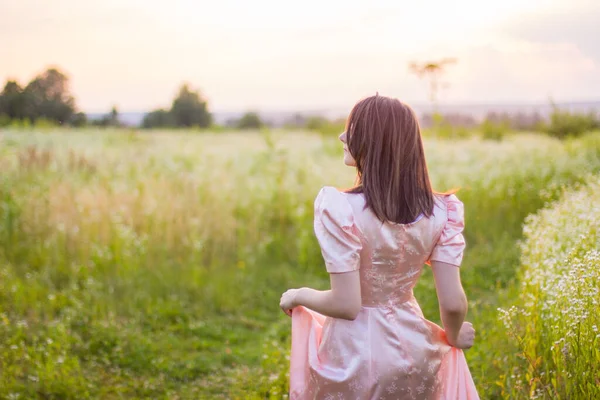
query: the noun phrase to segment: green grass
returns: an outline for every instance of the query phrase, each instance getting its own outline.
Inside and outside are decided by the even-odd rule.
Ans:
[[[529,217],[525,229],[525,240],[522,245],[521,291],[518,299],[513,306],[502,311],[503,319],[510,337],[518,346],[522,357],[504,377],[503,391],[508,397],[518,399],[538,398],[549,399],[594,399],[600,397],[600,315],[598,311],[600,296],[600,210],[597,200],[600,195],[600,179],[594,176],[586,186],[566,192],[558,202]]]
[[[354,180],[353,171],[343,165],[341,148],[335,138],[303,133],[267,132],[243,133],[129,132],[51,130],[41,133],[3,131],[0,140],[0,398],[190,398],[281,398],[286,391],[290,321],[278,308],[279,295],[288,288],[302,286],[327,287],[328,279],[312,229],[314,197],[323,184],[349,188]],[[559,195],[562,187],[581,182],[600,169],[600,134],[591,134],[575,140],[559,141],[540,135],[509,135],[499,142],[476,139],[425,141],[432,182],[438,191],[459,187],[458,197],[465,203],[467,251],[461,273],[470,303],[469,317],[478,331],[477,345],[466,354],[482,398],[499,398],[503,390],[502,374],[518,362],[516,348],[498,318],[497,307],[506,306],[519,286],[517,280],[523,220]],[[438,321],[437,302],[431,274],[426,271],[415,292],[427,317]]]

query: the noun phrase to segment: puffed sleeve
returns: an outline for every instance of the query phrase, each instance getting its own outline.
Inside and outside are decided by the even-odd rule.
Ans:
[[[320,245],[328,273],[340,273],[358,270],[360,266],[360,253],[362,246],[360,239],[360,232],[354,221],[352,208],[343,194],[333,187],[323,187],[315,199],[314,208],[314,231]]]
[[[464,226],[464,205],[455,195],[451,195],[445,198],[447,209],[447,220],[438,241],[431,254],[429,262],[434,261],[438,261],[458,266],[460,266],[462,261],[464,251],[466,244],[463,234]]]

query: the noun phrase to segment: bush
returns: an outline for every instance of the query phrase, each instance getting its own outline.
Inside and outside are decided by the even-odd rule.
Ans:
[[[245,114],[238,120],[236,125],[238,129],[257,129],[261,128],[264,124],[260,117],[258,113],[254,112],[249,112]]]
[[[544,128],[545,132],[554,137],[561,139],[571,136],[577,137],[600,127],[600,121],[594,113],[583,114],[571,113],[571,112],[558,109],[558,107],[554,107],[549,123]]]
[[[459,127],[469,129],[475,128],[478,126],[478,122],[476,120],[472,115],[464,113],[448,113],[442,114],[438,112],[433,113],[424,113],[419,120],[421,128],[429,128],[434,127],[438,125],[442,122],[444,122],[455,127]]]
[[[305,127],[309,130],[316,132],[324,136],[336,136],[341,134],[345,129],[345,120],[338,120],[332,121],[320,116],[314,116],[307,119]]]
[[[543,119],[540,113],[536,111],[531,113],[523,112],[512,113],[492,111],[487,113],[484,120],[499,125],[505,126],[507,130],[522,131],[539,131],[542,123],[543,125]]]
[[[600,314],[598,310],[600,295],[600,210],[597,200],[600,195],[600,180],[597,176],[586,187],[565,194],[561,201],[528,218],[524,230],[526,240],[522,247],[522,290],[518,306],[502,311],[502,317],[511,336],[519,346],[523,356],[521,363],[506,371],[504,387],[506,396],[516,399],[537,398],[593,399],[600,398],[600,387],[597,380],[600,375]]]
[[[145,115],[142,123],[142,127],[147,129],[152,128],[158,128],[171,127],[175,125],[174,119],[169,110],[162,109],[158,109],[149,113]]]
[[[88,122],[87,120],[87,116],[86,114],[82,112],[77,112],[79,113],[74,114],[70,122],[72,126],[77,127],[82,127],[86,126]]]
[[[34,126],[35,129],[43,130],[47,130],[51,128],[55,128],[58,124],[56,122],[45,118],[40,118],[35,121]]]
[[[11,121],[10,117],[4,114],[0,114],[0,127],[5,127],[10,125]]]
[[[480,126],[481,133],[483,138],[489,140],[493,140],[500,141],[509,130],[509,126],[507,122],[494,122],[488,119],[485,119]]]
[[[437,138],[448,139],[456,139],[469,137],[471,134],[469,130],[466,126],[458,125],[454,124],[442,114],[436,113],[432,115],[432,126],[425,133],[426,136],[432,136]]]
[[[13,129],[20,130],[27,130],[31,128],[32,124],[30,120],[26,118],[27,119],[14,119],[10,121],[9,127]]]

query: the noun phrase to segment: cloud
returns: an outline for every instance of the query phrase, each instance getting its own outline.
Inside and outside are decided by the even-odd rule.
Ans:
[[[500,46],[496,45],[478,46],[456,53],[459,60],[457,65],[448,69],[447,79],[451,84],[447,95],[449,100],[462,101],[475,100],[485,102],[506,102],[519,101],[530,102],[547,101],[549,96],[558,101],[565,101],[597,98],[599,84],[600,64],[595,63],[574,44],[566,43],[530,43],[517,46]]]
[[[543,13],[527,14],[512,18],[511,20],[499,25],[499,32],[515,40],[541,44],[571,44],[577,47],[582,54],[593,59],[596,63],[600,63],[600,44],[598,40],[600,36],[600,3],[591,1],[571,4],[569,8],[557,9]]]

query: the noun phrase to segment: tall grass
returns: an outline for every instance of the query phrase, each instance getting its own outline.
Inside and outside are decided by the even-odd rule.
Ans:
[[[522,279],[521,292],[517,304],[508,309],[502,310],[502,318],[510,335],[519,347],[522,359],[508,368],[504,380],[504,393],[511,398],[520,399],[536,398],[553,399],[600,399],[600,315],[599,311],[600,292],[600,207],[597,200],[600,195],[600,180],[595,176],[587,186],[566,193],[560,201],[527,218],[525,229],[525,240],[522,247]]]
[[[312,230],[313,200],[322,184],[347,187],[353,183],[353,170],[343,167],[341,149],[335,139],[314,135],[273,132],[203,135],[167,132],[137,133],[56,130],[43,133],[5,132],[0,135],[0,338],[0,397],[43,398],[247,398],[282,397],[285,393],[290,320],[278,310],[278,298],[286,288],[300,286],[326,287],[328,280]],[[559,195],[562,186],[573,184],[600,170],[600,136],[591,134],[575,140],[560,141],[538,135],[513,135],[498,143],[474,138],[457,141],[427,140],[426,148],[433,185],[440,191],[460,186],[459,197],[465,202],[468,249],[461,274],[470,300],[470,318],[478,328],[478,344],[467,356],[483,398],[498,397],[503,387],[497,381],[507,366],[519,361],[506,350],[514,347],[497,320],[497,307],[505,304],[504,295],[513,285],[520,254],[517,244],[525,217]],[[424,274],[416,293],[427,317],[438,320],[435,292],[430,273]]]

